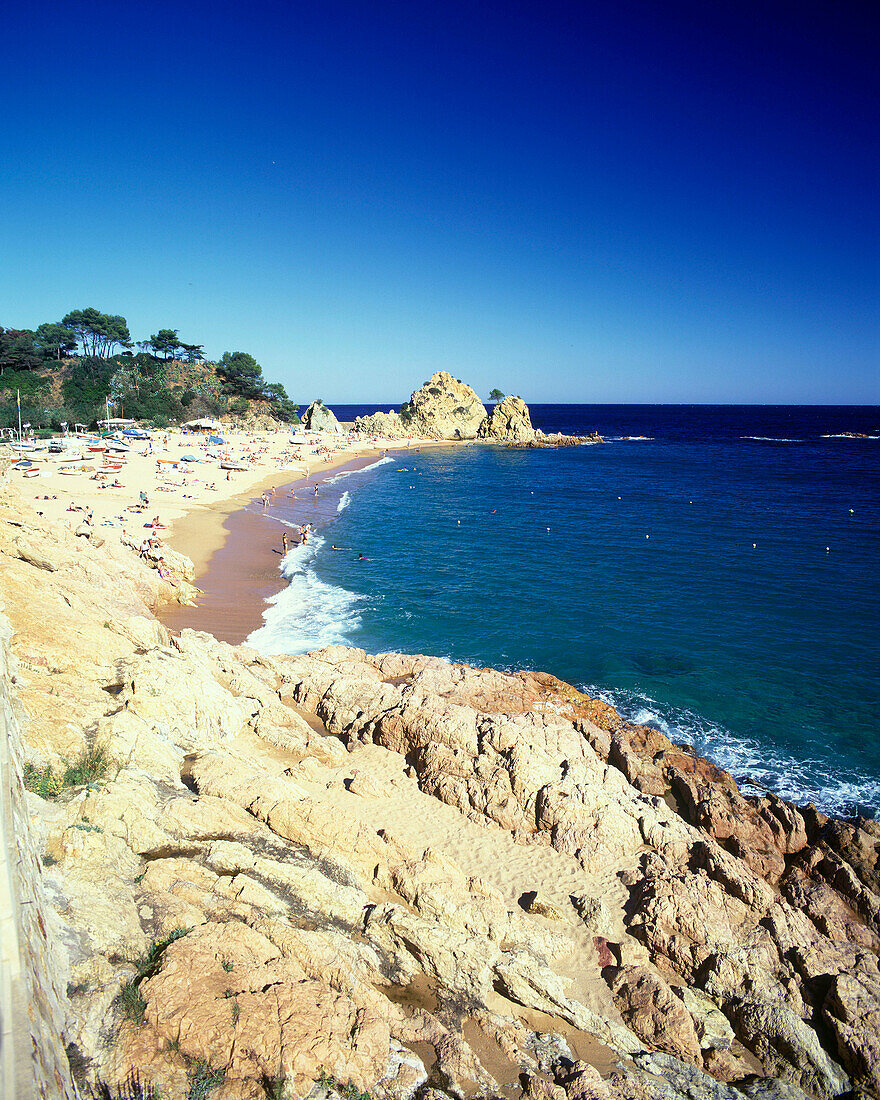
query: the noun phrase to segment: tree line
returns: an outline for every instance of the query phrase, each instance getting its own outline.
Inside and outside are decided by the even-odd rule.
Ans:
[[[256,359],[246,351],[225,352],[219,361],[206,360],[203,345],[183,342],[177,329],[160,329],[143,341],[133,342],[126,319],[91,308],[72,310],[59,321],[42,323],[33,330],[0,327],[0,424],[14,422],[17,392],[21,395],[21,407],[34,427],[58,427],[62,421],[94,421],[109,402],[133,418],[152,420],[157,426],[177,420],[229,412],[246,412],[254,401],[275,418],[287,422],[298,420],[297,405],[289,399],[283,384],[267,382]]]

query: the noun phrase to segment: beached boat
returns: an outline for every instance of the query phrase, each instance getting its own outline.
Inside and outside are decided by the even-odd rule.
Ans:
[[[221,460],[220,465],[220,469],[232,471],[245,472],[250,468],[242,463],[238,463],[226,460]]]
[[[62,466],[58,472],[64,475],[80,475],[83,471],[78,465],[71,465],[69,466]]]

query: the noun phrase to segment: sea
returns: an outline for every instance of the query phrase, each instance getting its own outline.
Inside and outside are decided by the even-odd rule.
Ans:
[[[811,802],[828,814],[880,816],[880,573],[880,407],[531,405],[533,424],[549,433],[601,433],[603,444],[541,449],[427,446],[379,459],[366,469],[321,477],[317,499],[298,502],[296,515],[275,507],[266,523],[312,521],[316,535],[282,559],[278,593],[266,605],[263,624],[248,640],[263,652],[296,654],[331,644],[432,655],[481,667],[545,670],[614,705],[626,717],[690,745],[744,782],[766,787],[799,804]],[[375,407],[336,406],[341,421]]]

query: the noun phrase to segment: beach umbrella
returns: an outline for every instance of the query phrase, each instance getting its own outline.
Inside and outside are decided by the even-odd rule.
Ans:
[[[211,435],[208,439],[208,444],[218,444],[222,445],[225,442],[223,438],[217,435]]]
[[[189,454],[182,455],[182,461],[191,462],[195,462],[199,461],[197,457],[193,455]]]

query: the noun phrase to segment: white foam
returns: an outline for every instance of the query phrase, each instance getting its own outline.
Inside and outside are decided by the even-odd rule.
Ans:
[[[356,474],[364,473],[393,461],[391,458],[386,456],[366,466],[356,469],[343,470],[332,477],[324,481],[324,485],[332,485],[343,479]]]
[[[780,437],[748,436],[741,436],[740,438],[745,440],[758,441],[783,442],[788,443],[800,443],[807,441],[803,439],[799,439]]]
[[[880,435],[871,434],[857,435],[850,433],[836,433],[834,434],[824,434],[819,438],[828,439],[847,439],[856,441],[866,439],[875,440],[880,439]]]
[[[333,644],[349,644],[349,634],[360,626],[360,617],[356,607],[365,597],[320,580],[312,568],[315,556],[326,540],[315,534],[309,542],[293,547],[282,560],[282,576],[289,582],[283,590],[268,599],[262,625],[248,637],[247,643],[265,654],[298,654]]]
[[[348,507],[351,502],[351,496],[348,491],[344,491],[338,503],[337,509],[337,513],[341,513],[344,509]]]
[[[739,736],[691,711],[662,706],[648,696],[628,691],[606,691],[588,686],[583,689],[611,704],[629,721],[658,729],[673,741],[693,745],[697,752],[730,773],[741,783],[749,778],[756,781],[756,791],[765,787],[798,806],[811,802],[830,815],[847,816],[857,812],[867,812],[876,816],[880,810],[880,780],[832,769],[830,761],[808,758],[798,758],[746,737]]]
[[[655,437],[639,436],[630,436],[612,437],[608,436],[604,438],[609,442],[622,441],[654,441]]]

